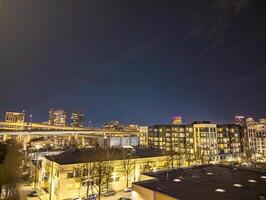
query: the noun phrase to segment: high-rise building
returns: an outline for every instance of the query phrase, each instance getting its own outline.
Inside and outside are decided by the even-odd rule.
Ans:
[[[251,126],[256,124],[255,120],[253,118],[249,117],[247,118],[246,119],[246,126]]]
[[[196,152],[196,153],[199,157],[213,161],[218,159],[218,154],[217,135],[217,125],[215,124],[211,124],[210,122],[206,121],[201,121],[199,122],[195,122],[193,123],[194,137],[194,148]]]
[[[181,125],[182,123],[182,117],[180,116],[173,116],[172,119],[172,124],[177,125]]]
[[[67,115],[66,111],[62,110],[50,109],[49,112],[49,125],[62,126],[66,126],[67,124]]]
[[[235,116],[235,124],[243,126],[245,125],[245,117],[243,116]]]
[[[219,160],[217,140],[217,129],[216,124],[212,124],[207,121],[203,121],[199,122],[195,122],[189,125],[159,125],[149,126],[148,133],[148,146],[151,147],[160,148],[164,150],[169,154],[179,155],[183,159],[192,161],[196,159],[206,162]]]
[[[84,115],[83,113],[79,111],[76,111],[72,113],[71,116],[71,126],[74,127],[83,127]]]
[[[25,113],[23,112],[6,112],[5,118],[5,122],[14,122],[23,123],[25,119]]]
[[[111,121],[109,122],[108,122],[103,126],[105,129],[116,130],[122,130],[123,129],[123,125],[118,121]]]
[[[217,134],[218,150],[221,157],[224,157],[221,159],[225,159],[229,157],[226,155],[230,155],[231,158],[236,158],[241,156],[243,152],[243,143],[244,129],[241,125],[231,124],[220,124],[222,125],[217,125]]]
[[[266,125],[266,118],[260,118],[259,123],[264,124]]]
[[[177,155],[177,153],[180,157],[180,160],[186,160],[190,162],[190,161],[194,159],[195,154],[194,153],[195,149],[194,148],[194,140],[193,125],[155,125],[153,126],[149,126],[148,129],[148,146],[163,149],[168,154],[173,155]]]
[[[147,147],[148,145],[148,126],[139,126],[139,134],[140,146]]]
[[[247,141],[248,149],[252,151],[251,152],[258,154],[260,154],[257,156],[261,156],[261,155],[266,156],[266,125],[262,124],[258,124],[253,126],[247,127]]]

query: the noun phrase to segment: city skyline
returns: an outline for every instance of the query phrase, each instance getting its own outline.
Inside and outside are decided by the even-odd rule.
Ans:
[[[41,123],[47,125],[63,126],[72,127],[84,128],[89,127],[103,127],[107,126],[110,122],[112,124],[116,123],[121,125],[121,127],[127,125],[147,126],[160,124],[163,125],[185,125],[202,122],[203,123],[226,124],[236,124],[244,126],[244,125],[248,126],[258,124],[265,124],[266,117],[255,118],[251,116],[235,115],[231,120],[227,122],[202,119],[191,119],[193,120],[184,119],[183,116],[173,116],[167,121],[163,123],[157,122],[153,124],[133,123],[131,122],[119,121],[115,119],[112,119],[101,124],[93,124],[91,120],[87,122],[84,122],[84,114],[86,117],[86,113],[84,113],[80,110],[74,110],[71,112],[62,109],[54,108],[50,108],[48,114],[48,118],[43,121],[34,121],[32,113],[26,113],[24,109],[22,112],[13,111],[9,111],[5,113],[5,118],[1,121],[9,122],[14,123],[12,122],[17,122],[21,123],[26,122]]]
[[[0,199],[13,200],[129,200],[224,199],[230,200],[255,199],[266,199],[266,53],[266,1],[258,0],[180,0],[176,1],[156,0],[133,1],[129,0],[42,0],[0,0]]]
[[[0,116],[2,120],[6,111],[25,111],[33,116],[33,121],[46,121],[48,110],[53,107],[72,111],[78,108],[85,112],[84,122],[92,121],[96,126],[111,120],[117,120],[127,123],[152,124],[169,122],[172,116],[181,115],[185,121],[202,120],[220,121],[227,123],[233,121],[233,115],[253,116],[257,119],[264,116],[266,105],[265,87],[266,83],[265,52],[266,40],[264,34],[265,2],[244,0],[237,1],[217,1],[213,3],[193,1],[188,5],[186,1],[170,2],[159,1],[155,3],[147,1],[141,3],[125,1],[109,2],[67,1],[63,3],[49,0],[40,3],[32,0],[25,4],[19,0],[2,1],[1,11],[0,60],[1,73],[0,84],[1,95],[0,102]]]

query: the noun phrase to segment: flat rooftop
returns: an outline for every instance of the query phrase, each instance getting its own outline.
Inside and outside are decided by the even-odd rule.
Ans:
[[[120,160],[125,159],[124,155],[125,151],[124,153],[121,148],[119,149],[112,148],[112,149],[102,151],[103,154],[95,149],[90,149],[66,151],[61,153],[57,155],[49,156],[45,156],[45,158],[49,160],[57,163],[61,165],[74,164],[84,163],[89,162],[96,162],[99,160],[99,156],[101,157],[100,160],[108,160],[107,157],[106,153],[109,152],[110,157],[108,158],[111,160]],[[163,153],[161,149],[153,148],[145,148],[141,149],[136,149],[135,150],[132,154],[132,159],[141,158],[152,157],[156,157],[163,156]]]
[[[249,200],[266,199],[266,173],[253,171],[246,169],[231,168],[223,165],[211,165],[207,166],[203,166],[179,169],[168,171],[163,171],[144,174],[156,178],[152,180],[136,182],[135,184],[151,190],[159,192],[175,198],[179,200],[221,200]],[[258,198],[264,195],[264,198]]]

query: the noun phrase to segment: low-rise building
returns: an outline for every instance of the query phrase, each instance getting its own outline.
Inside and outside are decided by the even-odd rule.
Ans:
[[[141,173],[166,169],[170,168],[169,167],[168,157],[162,155],[162,151],[153,149],[149,150],[146,150],[133,153],[132,156],[117,156],[110,160],[104,160],[100,154],[96,154],[94,150],[86,151],[69,151],[58,155],[43,157],[39,177],[38,188],[46,193],[46,196],[52,195],[52,199],[68,199],[76,197],[85,197],[88,189],[88,194],[97,193],[97,181],[100,180],[96,177],[98,166],[106,167],[109,166],[110,171],[108,177],[106,174],[101,178],[103,179],[101,183],[103,192],[108,188],[116,191],[120,191],[129,186],[131,186],[132,182],[139,181],[141,177]],[[91,186],[87,189],[87,183]],[[102,170],[106,170],[108,168],[101,168]],[[114,155],[112,152],[110,155]],[[108,181],[108,187],[107,184],[107,179]]]
[[[215,200],[213,199],[221,200],[225,199],[227,200],[258,199],[262,200],[266,198],[266,177],[264,173],[245,169],[232,168],[219,165],[209,165],[207,166],[201,166],[156,172],[152,173],[146,173],[146,179],[143,181],[133,183],[132,200],[191,200],[197,199],[198,200]]]

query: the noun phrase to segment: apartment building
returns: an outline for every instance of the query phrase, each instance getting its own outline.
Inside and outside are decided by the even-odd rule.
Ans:
[[[200,122],[195,122],[189,125],[158,125],[150,126],[148,130],[148,146],[152,147],[161,148],[169,154],[176,154],[180,156],[187,161],[189,166],[190,162],[203,157],[208,157],[209,161],[219,161],[218,151],[216,125],[206,121],[202,121]]]
[[[63,199],[69,199],[77,197],[85,197],[88,190],[88,194],[97,193],[96,185],[92,186],[93,182],[92,177],[95,172],[91,171],[98,163],[98,157],[93,156],[94,152],[90,150],[88,151],[74,151],[64,152],[58,155],[44,157],[42,160],[41,169],[39,169],[39,173],[38,188],[46,194],[42,197],[45,198],[51,194],[52,199],[60,200]],[[143,151],[136,153],[131,157],[126,159],[124,158],[118,157],[111,161],[110,160],[102,161],[101,166],[109,164],[111,171],[108,179],[109,183],[108,188],[116,191],[120,191],[129,186],[134,182],[140,180],[141,173],[154,171],[168,169],[169,167],[169,158],[162,155],[161,151],[151,150],[147,152]],[[106,191],[106,180],[102,182],[103,192]],[[126,175],[125,166],[128,163],[128,175]],[[91,185],[88,189],[87,186],[89,180]],[[86,160],[86,158],[90,158],[90,161]]]
[[[258,157],[265,157],[266,155],[266,125],[264,124],[259,124],[255,125],[247,127],[247,144],[248,148],[253,152],[256,153]]]
[[[221,160],[228,160],[237,159],[243,156],[243,152],[244,146],[243,147],[244,141],[244,132],[245,128],[240,125],[232,124],[219,124],[221,125],[217,125],[217,134],[218,150]]]

